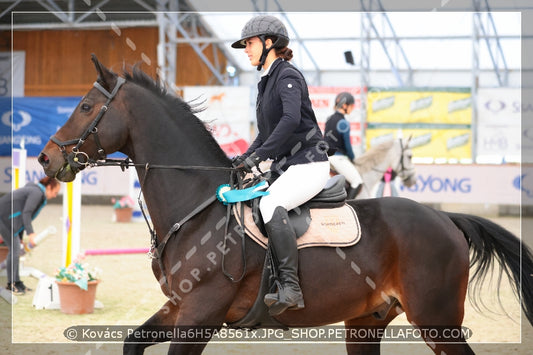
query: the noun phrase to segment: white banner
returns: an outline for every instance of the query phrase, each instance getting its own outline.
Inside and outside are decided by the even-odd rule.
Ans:
[[[522,117],[522,163],[533,163],[533,89],[529,88],[522,88],[522,95],[523,101],[521,105]]]
[[[416,165],[417,184],[409,189],[402,185],[397,178],[396,183],[399,196],[409,198],[422,203],[449,203],[511,205],[533,205],[533,166],[525,166],[521,169],[519,165],[423,165]],[[117,167],[98,167],[81,171],[82,195],[128,195],[130,191],[130,174]],[[0,160],[0,193],[10,192],[12,177],[11,159],[3,156]],[[36,182],[45,175],[36,158],[29,158],[27,162],[26,180]]]
[[[350,124],[350,135],[351,141],[354,151],[358,156],[362,152],[361,141],[361,114],[360,91],[360,87],[329,87],[311,86],[309,89],[309,94],[314,112],[321,130],[324,131],[327,118],[335,112],[335,99],[338,94],[342,92],[349,92],[355,97],[355,105],[354,109],[350,114],[345,116]]]
[[[481,88],[478,90],[477,105],[478,118],[477,133],[477,162],[489,162],[493,163],[510,162],[520,162],[521,152],[521,93],[520,89],[500,88]]]
[[[13,52],[0,52],[0,97],[20,97],[24,96],[25,68],[25,52],[21,51],[17,51]],[[13,78],[13,84],[12,81],[12,76]]]
[[[83,170],[77,178],[81,178],[81,190],[83,195],[129,195],[130,186],[130,177],[128,172],[123,172],[119,167],[97,167]],[[11,187],[11,182],[13,178],[13,171],[10,157],[0,157],[0,193],[5,193],[10,191]],[[45,176],[43,169],[36,158],[28,158],[26,166],[26,182],[37,182]]]
[[[515,205],[521,205],[521,192],[526,189],[525,184],[520,183],[526,178],[521,173],[520,165],[416,165],[417,184],[409,189],[402,185],[398,186],[399,195],[423,203],[465,203]],[[528,198],[523,198],[522,204],[533,204],[533,195]]]
[[[250,122],[256,113],[251,113],[250,98],[250,87],[204,86],[192,87],[186,86],[183,91],[184,99],[192,104],[199,103],[205,110],[195,114],[213,130],[214,137],[228,156],[240,155],[245,152],[249,145],[250,139]]]

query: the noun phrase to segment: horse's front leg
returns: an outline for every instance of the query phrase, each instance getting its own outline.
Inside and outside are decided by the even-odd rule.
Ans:
[[[125,355],[143,354],[146,347],[159,343],[171,340],[171,332],[168,331],[176,321],[179,309],[174,301],[169,300],[168,302],[143,324],[134,330],[132,334],[128,335],[124,342],[123,353]]]
[[[174,337],[171,342],[168,352],[169,355],[179,354],[182,355],[200,355],[211,339],[221,328],[224,321],[224,315],[227,311],[220,309],[215,311],[209,315],[204,314],[204,317],[198,317],[203,312],[197,307],[193,307],[196,308],[195,315],[185,311],[181,307],[174,331]]]

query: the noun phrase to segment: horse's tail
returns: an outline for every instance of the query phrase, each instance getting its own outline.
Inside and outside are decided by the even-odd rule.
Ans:
[[[476,307],[478,305],[477,300],[484,278],[494,267],[494,259],[498,261],[501,267],[498,276],[498,288],[504,271],[509,279],[514,292],[521,302],[521,306],[529,321],[533,326],[533,256],[531,250],[514,235],[502,227],[484,218],[465,214],[444,212],[464,234],[468,242],[472,255],[470,266],[475,268],[470,280],[474,282],[471,299]]]

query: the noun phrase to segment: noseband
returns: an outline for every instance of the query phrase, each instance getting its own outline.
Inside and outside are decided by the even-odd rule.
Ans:
[[[117,82],[112,92],[108,92],[103,86],[96,82],[92,85],[108,98],[107,99],[106,103],[101,107],[99,112],[95,118],[79,138],[66,141],[60,141],[55,135],[50,138],[50,140],[59,146],[65,159],[72,168],[78,170],[82,170],[88,165],[93,162],[85,152],[80,152],[79,149],[85,142],[90,135],[93,134],[97,148],[98,159],[104,159],[106,155],[104,150],[101,146],[98,136],[98,131],[97,126],[104,114],[108,109],[109,105],[122,85],[127,81],[123,77],[118,77]],[[66,152],[65,146],[76,145],[68,155]]]
[[[406,150],[408,147],[408,145],[404,146],[403,143],[404,142],[400,139],[399,141],[401,149],[400,161],[399,162],[398,167],[400,168],[398,172],[397,171],[398,176],[400,176],[406,171],[408,171],[408,169],[406,169],[404,161],[405,157],[404,154]],[[403,181],[407,181],[413,174],[410,174],[408,175],[402,178]]]

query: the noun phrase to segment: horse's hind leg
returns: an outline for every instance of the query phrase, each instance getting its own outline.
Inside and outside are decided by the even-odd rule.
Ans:
[[[171,338],[165,335],[169,333],[168,331],[175,322],[178,312],[178,308],[174,303],[169,300],[164,306],[143,324],[134,330],[125,340],[123,348],[123,354],[132,355],[143,354],[146,347],[159,343],[171,340]]]
[[[448,262],[441,261],[435,261],[436,264],[440,263],[441,272],[429,271],[428,277],[423,281],[419,279],[417,283],[404,280],[404,284],[413,285],[404,289],[401,299],[402,306],[409,322],[420,330],[420,335],[435,354],[473,354],[472,350],[467,343],[461,330],[464,314],[464,305],[468,281],[468,256],[466,252],[463,258],[460,252],[450,253]]]
[[[399,306],[392,308],[386,316],[385,319],[380,320],[372,316],[357,318],[345,321],[346,343],[347,355],[379,355],[382,335],[384,330],[391,321],[399,314],[403,312]]]

